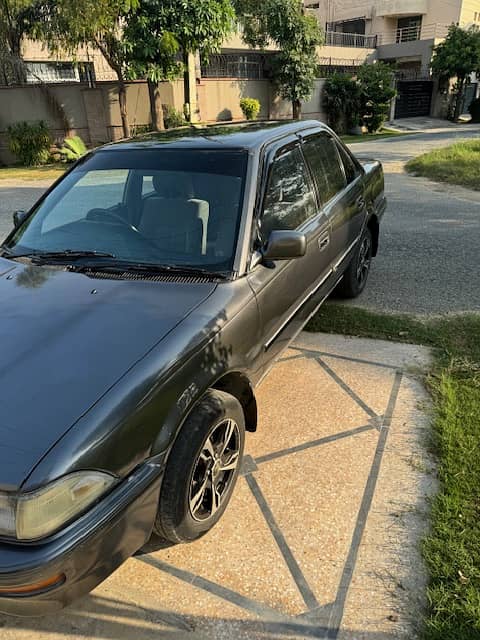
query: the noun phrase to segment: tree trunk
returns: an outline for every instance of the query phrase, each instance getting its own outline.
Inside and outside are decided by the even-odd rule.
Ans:
[[[130,138],[130,127],[128,122],[127,109],[127,103],[126,88],[123,76],[120,72],[117,71],[119,97],[119,101],[122,124],[123,134],[125,138]]]
[[[454,122],[458,122],[461,114],[460,112],[461,110],[463,100],[463,96],[465,85],[466,77],[457,77],[457,94],[455,103],[455,107],[453,119]]]
[[[22,59],[21,54],[21,36],[16,35],[11,37],[10,43],[11,49],[11,56],[14,78],[14,82],[20,84],[26,84],[26,68],[25,64]]]
[[[164,124],[163,107],[160,94],[160,85],[148,79],[148,85],[150,104],[150,108],[152,127],[154,131],[160,131],[165,129]]]
[[[118,96],[122,123],[123,135],[126,139],[130,137],[130,127],[128,122],[127,109],[127,99],[125,81],[123,75],[122,60],[115,53],[114,49],[108,47],[106,43],[100,38],[95,38],[95,43],[97,47],[103,55],[107,62],[117,75]]]
[[[184,106],[185,116],[188,122],[192,121],[191,120],[191,106],[190,102],[191,100],[190,91],[190,84],[189,61],[189,56],[188,52],[184,48],[183,52],[184,74]]]
[[[301,120],[302,105],[300,100],[296,99],[292,101],[293,120]]]

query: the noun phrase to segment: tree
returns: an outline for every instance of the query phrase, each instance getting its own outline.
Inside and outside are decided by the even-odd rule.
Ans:
[[[394,73],[391,67],[383,62],[379,61],[373,64],[364,63],[359,69],[357,75],[357,80],[359,87],[359,103],[361,116],[365,125],[370,133],[377,131],[389,116],[391,99],[395,96],[396,92],[394,88]]]
[[[328,117],[328,123],[337,133],[342,134],[359,125],[360,115],[360,86],[354,78],[346,74],[338,73],[334,73],[326,80],[323,95],[323,105]]]
[[[45,42],[51,51],[67,50],[75,55],[80,45],[90,45],[98,48],[117,76],[118,96],[124,137],[130,137],[130,127],[128,122],[125,79],[128,71],[129,55],[128,45],[123,38],[123,25],[128,16],[137,9],[139,0],[39,0],[35,9],[37,16],[33,29],[34,36]]]
[[[431,65],[433,73],[441,78],[446,79],[457,78],[454,94],[453,120],[459,120],[465,86],[469,75],[475,72],[480,73],[480,29],[475,25],[465,29],[455,25],[451,25],[445,40],[434,47],[434,51]]]
[[[184,72],[184,100],[186,115],[190,120],[190,96],[189,55],[198,52],[206,60],[211,53],[219,50],[224,39],[234,28],[234,10],[230,0],[142,0],[138,9],[129,15],[125,29],[125,37],[130,42],[132,59],[131,72],[135,77],[148,77],[151,101],[152,120],[158,124],[160,116],[160,104],[158,83],[163,80],[171,80]],[[177,59],[181,55],[182,65]]]
[[[209,55],[220,50],[222,44],[225,39],[235,28],[235,12],[231,0],[167,0],[161,3],[165,8],[165,16],[169,31],[173,33],[179,44],[181,49],[184,67],[184,102],[186,106],[186,116],[190,120],[190,88],[188,64],[189,55],[199,52],[202,58],[208,60]]]
[[[148,84],[152,125],[155,131],[164,129],[163,105],[161,100],[159,83],[163,81],[172,80],[182,74],[183,66],[176,57],[179,51],[179,45],[174,35],[165,29],[165,25],[162,17],[162,7],[157,0],[143,0],[138,10],[130,15],[124,31],[124,38],[129,44],[131,62],[129,68],[129,75],[134,78],[146,78]]]
[[[274,55],[272,68],[274,81],[281,96],[292,103],[293,118],[298,120],[301,116],[301,102],[311,97],[318,66],[317,47],[323,43],[322,35],[318,22],[314,16],[305,14],[301,0],[264,0],[260,3],[256,0],[236,0],[235,6],[243,27],[243,37],[245,42],[253,47],[265,48],[269,42],[273,42],[280,51]]]
[[[31,8],[32,0],[0,0],[0,62],[2,79],[6,84],[11,82],[21,84],[26,81],[26,69],[21,56],[21,46],[22,40],[28,31],[29,25],[27,18]]]

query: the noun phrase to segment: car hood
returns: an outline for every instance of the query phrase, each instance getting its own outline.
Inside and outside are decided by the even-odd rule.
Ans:
[[[136,363],[197,306],[214,291],[216,283],[183,283],[98,279],[52,267],[27,266],[0,258],[0,489],[17,490],[36,464],[71,426]]]

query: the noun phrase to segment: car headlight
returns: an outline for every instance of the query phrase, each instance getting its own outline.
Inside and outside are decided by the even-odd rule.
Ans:
[[[71,474],[33,492],[18,495],[0,493],[0,535],[14,537],[19,540],[33,540],[45,537],[53,533],[87,509],[90,505],[107,491],[115,481],[115,478],[105,473],[94,471],[83,471]]]

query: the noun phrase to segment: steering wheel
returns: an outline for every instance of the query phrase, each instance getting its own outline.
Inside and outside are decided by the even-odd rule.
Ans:
[[[95,208],[87,212],[86,219],[97,222],[107,222],[104,217],[108,216],[122,225],[122,227],[126,228],[135,233],[138,242],[152,250],[151,257],[155,259],[160,251],[165,257],[167,253],[151,239],[145,235],[136,227],[126,220],[119,214],[111,210],[99,208]],[[167,257],[173,257],[173,253]]]
[[[103,217],[106,215],[130,229],[136,233],[139,233],[139,230],[133,225],[119,214],[113,211],[106,209],[102,209],[98,208],[96,209],[92,209],[87,215],[87,219],[95,219],[98,214],[98,218]]]

